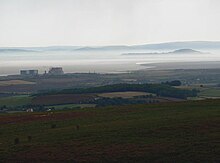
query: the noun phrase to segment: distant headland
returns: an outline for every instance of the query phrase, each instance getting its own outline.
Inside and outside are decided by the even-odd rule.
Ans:
[[[155,52],[151,53],[153,52],[149,53],[125,53],[121,55],[145,55],[160,54],[211,54],[208,52],[203,52],[191,49],[177,49],[179,50],[175,50],[170,52],[157,52],[153,53]]]

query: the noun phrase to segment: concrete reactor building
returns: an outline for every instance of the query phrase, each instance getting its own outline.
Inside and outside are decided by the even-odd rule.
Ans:
[[[38,70],[20,70],[20,75],[25,76],[34,76],[38,75]]]
[[[51,75],[63,75],[64,73],[63,69],[61,68],[63,67],[52,67],[51,69],[50,67],[48,74]]]

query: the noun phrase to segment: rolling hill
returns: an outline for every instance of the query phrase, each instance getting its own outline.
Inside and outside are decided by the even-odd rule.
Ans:
[[[125,53],[121,55],[145,55],[160,54],[203,54],[204,52],[199,51],[191,49],[177,49],[179,50],[175,50],[170,52],[165,52],[157,53],[159,52],[151,53]],[[206,53],[207,55],[207,52]]]
[[[187,41],[183,42],[173,42],[163,43],[151,44],[137,45],[127,46],[123,45],[107,46],[58,46],[38,47],[15,47],[17,48],[9,47],[4,47],[0,48],[0,52],[27,52],[56,51],[82,51],[115,51],[134,50],[167,50],[186,49],[202,49],[200,50],[207,49],[220,49],[220,41]]]

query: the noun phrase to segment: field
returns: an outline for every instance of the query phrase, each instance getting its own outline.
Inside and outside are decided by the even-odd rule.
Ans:
[[[211,88],[203,90],[199,93],[199,96],[204,97],[211,97],[209,98],[219,97],[220,99],[220,88],[219,87],[217,88]]]
[[[0,81],[0,86],[4,86],[19,85],[24,85],[35,84],[37,83],[33,82],[22,80],[7,80],[3,81]]]
[[[60,107],[65,105],[62,104],[69,104],[67,105],[77,106],[73,103],[80,103],[83,101],[87,101],[93,99],[97,96],[94,94],[70,94],[64,95],[66,94],[62,94],[60,95],[51,95],[34,97],[26,95],[20,95],[8,97],[4,97],[0,98],[0,106],[6,105],[6,106],[10,107],[26,105],[30,104],[37,105],[50,105]]]
[[[50,113],[30,113],[0,114],[0,162],[44,162],[48,161],[53,162],[220,162],[220,100],[207,100],[205,101],[192,101],[173,103],[165,103],[150,105],[134,105],[99,108],[89,108],[79,109],[72,111],[62,111]]]
[[[53,95],[39,96],[32,99],[32,104],[39,105],[49,105],[64,104],[79,103],[83,103],[83,101],[88,102],[89,100],[93,100],[96,95],[92,94],[62,94],[58,95]]]
[[[205,88],[200,86],[203,84],[194,84],[192,85],[188,85],[174,86],[177,88],[189,90],[196,89],[201,91],[205,90]]]
[[[191,69],[159,70],[151,70],[147,69],[145,70],[135,71],[130,73],[108,74],[86,73],[80,73],[68,74],[61,76],[43,76],[28,78],[30,77],[14,76],[0,76],[1,83],[3,82],[0,86],[0,93],[5,92],[28,93],[35,93],[42,90],[62,89],[77,88],[83,88],[94,87],[104,85],[123,83],[137,84],[138,83],[158,83],[175,80],[180,80],[184,85],[207,84],[220,84],[220,69]],[[15,85],[10,85],[10,81],[13,84],[17,84]]]
[[[8,97],[0,98],[0,106],[7,105],[5,106],[11,107],[25,105],[30,104],[32,99],[31,97],[24,95],[19,95],[21,96],[16,96]]]
[[[97,95],[101,97],[114,98],[118,97],[125,98],[132,98],[136,96],[150,95],[150,93],[142,92],[138,92],[130,91],[128,92],[118,92],[104,93],[99,94]]]
[[[66,104],[62,105],[54,105],[53,107],[53,105],[47,108],[54,108],[56,110],[61,110],[66,108],[70,109],[75,108],[90,108],[91,106],[91,108],[95,107],[95,104]]]
[[[177,88],[189,90],[196,89],[200,91],[198,94],[198,97],[194,98],[190,98],[193,99],[199,99],[214,98],[220,98],[220,87],[216,87],[216,85],[210,84],[204,84],[206,85],[200,84],[193,84],[195,85],[179,86],[175,88]]]

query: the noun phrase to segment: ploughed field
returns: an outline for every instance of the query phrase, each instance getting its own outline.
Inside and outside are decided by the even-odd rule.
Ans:
[[[135,105],[119,106],[100,108],[91,108],[77,109],[73,111],[66,111],[35,113],[0,114],[0,162],[48,162],[68,162],[129,162],[209,162],[216,162],[220,161],[220,100],[208,100],[204,101],[191,101],[142,105]]]
[[[0,81],[0,86],[5,86],[20,85],[28,85],[35,84],[37,83],[33,82],[22,80],[8,80],[4,81]]]
[[[138,96],[150,95],[154,96],[150,93],[144,92],[130,91],[126,91],[128,92],[118,92],[102,93],[101,93],[97,95],[101,97],[112,98],[119,98],[117,97],[126,98],[132,98]]]

